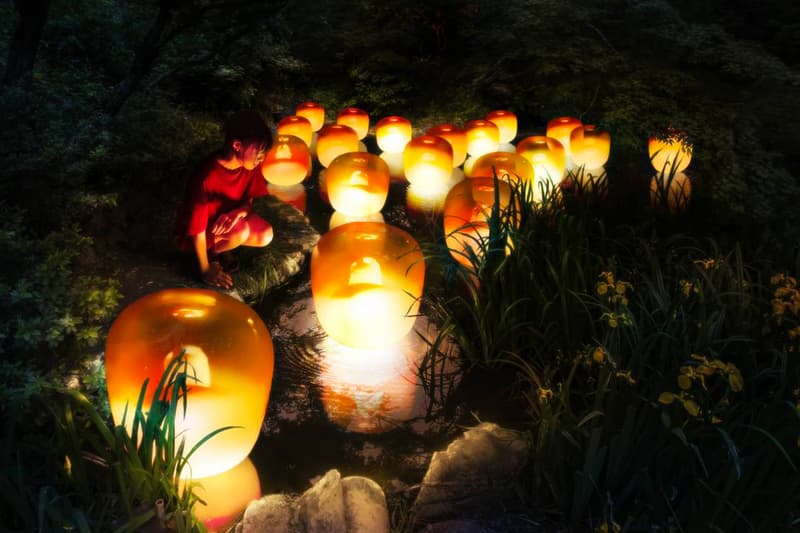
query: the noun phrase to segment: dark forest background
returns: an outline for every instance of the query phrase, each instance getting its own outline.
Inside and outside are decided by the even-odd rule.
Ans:
[[[649,180],[646,139],[665,126],[685,130],[694,145],[695,198],[705,209],[691,229],[744,240],[753,251],[788,263],[796,252],[800,217],[800,71],[800,4],[778,0],[595,0],[421,1],[85,0],[5,0],[0,3],[0,214],[0,350],[4,383],[29,376],[33,360],[48,370],[66,355],[101,341],[102,329],[115,311],[120,293],[108,261],[110,246],[136,246],[142,235],[126,234],[127,228],[170,206],[191,165],[220,142],[219,121],[240,108],[256,108],[273,124],[305,99],[323,103],[331,120],[342,106],[354,105],[369,111],[374,121],[389,114],[405,115],[420,129],[444,121],[461,123],[499,108],[512,110],[520,117],[520,136],[543,132],[548,119],[567,114],[609,129],[613,140],[609,173],[616,190],[646,191]]]

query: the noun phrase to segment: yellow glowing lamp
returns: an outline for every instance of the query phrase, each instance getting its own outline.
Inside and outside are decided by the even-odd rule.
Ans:
[[[471,168],[471,172],[468,178],[486,178],[493,179],[494,174],[500,179],[512,182],[518,179],[533,186],[534,178],[534,169],[530,162],[522,156],[515,153],[497,151],[499,152],[491,152],[480,157]]]
[[[668,174],[659,172],[651,179],[650,192],[651,205],[658,210],[665,207],[673,214],[679,214],[686,210],[689,204],[692,189],[689,177],[683,172]]]
[[[678,172],[682,172],[689,166],[692,156],[692,150],[690,145],[682,138],[677,134],[672,134],[665,138],[650,137],[648,141],[648,148],[651,164],[657,172],[666,174]]]
[[[587,170],[601,168],[608,160],[610,152],[610,136],[609,132],[593,125],[584,125],[574,129],[570,135],[570,145],[572,159],[577,166],[582,166]]]
[[[292,135],[301,139],[307,146],[311,145],[313,133],[310,122],[307,118],[295,115],[291,115],[283,118],[278,122],[277,129],[277,135]]]
[[[451,124],[440,124],[430,128],[425,135],[432,135],[440,137],[448,141],[452,147],[453,153],[453,168],[458,167],[464,163],[467,155],[467,142],[466,133],[463,129]]]
[[[353,222],[339,226],[323,235],[312,253],[310,265],[312,294],[319,322],[331,338],[344,345],[357,348],[375,348],[396,342],[410,331],[414,324],[424,283],[425,266],[422,252],[413,237],[401,229],[380,222]]]
[[[282,186],[287,186],[299,184],[308,176],[311,165],[311,155],[307,144],[299,138],[292,135],[277,135],[272,146],[266,155],[261,167],[262,173],[266,180],[271,184]]]
[[[309,100],[298,105],[295,111],[295,115],[303,117],[309,120],[311,126],[312,132],[316,132],[321,129],[325,122],[325,108],[320,104]]]
[[[176,433],[186,438],[185,449],[189,450],[206,435],[224,426],[239,426],[219,433],[202,445],[191,457],[183,475],[199,478],[218,474],[235,466],[245,459],[256,442],[266,410],[273,376],[274,358],[271,337],[264,323],[251,307],[227,295],[212,290],[184,288],[162,290],[142,297],[127,306],[112,324],[106,342],[105,360],[108,395],[114,423],[121,424],[127,407],[126,427],[131,431],[133,414],[144,380],[149,379],[143,409],[149,409],[153,391],[170,361],[182,354],[187,363],[188,386],[186,413],[180,412],[176,419]]]
[[[517,134],[518,124],[517,116],[513,112],[505,110],[493,110],[486,115],[486,120],[490,121],[498,127],[499,133],[499,143],[511,143]]]
[[[466,123],[465,130],[467,141],[467,153],[475,158],[490,152],[497,151],[500,141],[500,137],[499,128],[491,121],[478,119],[480,120],[472,120]]]
[[[355,131],[348,126],[340,124],[330,124],[325,126],[319,131],[317,140],[316,149],[317,158],[322,166],[327,168],[337,156],[350,152],[359,152],[359,140]]]
[[[370,118],[368,113],[361,109],[353,107],[347,107],[340,111],[337,116],[336,123],[351,127],[356,133],[360,141],[368,135]]]
[[[549,191],[561,181],[566,167],[566,154],[563,146],[558,140],[545,136],[538,135],[527,137],[519,141],[516,147],[516,153],[531,163],[535,178],[535,184],[533,195],[533,200],[540,200],[542,195],[542,187]]]
[[[583,125],[579,119],[573,117],[563,116],[552,119],[548,123],[546,129],[546,136],[558,140],[562,145],[568,159],[571,155],[570,136],[574,129]]]
[[[448,183],[453,172],[453,150],[451,144],[446,140],[440,137],[431,135],[423,135],[411,139],[403,151],[403,167],[406,180],[418,188],[425,188],[438,190]]]
[[[473,254],[479,259],[483,257],[483,251],[489,244],[490,229],[488,221],[495,202],[495,180],[487,178],[473,178],[459,182],[450,189],[444,202],[443,215],[443,227],[447,246],[453,258],[461,264],[469,268],[473,266],[471,259]],[[511,187],[506,181],[498,181],[499,190],[497,192],[500,203],[501,214],[509,208],[511,196]]]
[[[388,194],[390,178],[388,166],[379,156],[365,152],[349,152],[339,156],[332,161],[325,173],[325,177],[329,202],[336,211],[348,216],[364,216],[379,212],[383,208]]]
[[[389,153],[402,153],[406,145],[412,139],[412,126],[409,120],[400,116],[389,116],[383,118],[376,123],[375,130],[376,140],[379,148],[383,151]]]

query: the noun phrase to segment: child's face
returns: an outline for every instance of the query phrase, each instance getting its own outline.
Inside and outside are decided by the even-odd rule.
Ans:
[[[253,143],[245,146],[241,152],[240,156],[244,167],[248,170],[252,170],[262,163],[267,152],[267,148],[264,144]]]

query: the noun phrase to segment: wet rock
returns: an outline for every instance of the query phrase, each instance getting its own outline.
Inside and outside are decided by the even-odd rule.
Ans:
[[[291,533],[295,531],[292,527],[295,512],[292,500],[289,496],[278,494],[272,494],[261,498],[250,503],[245,511],[242,522],[236,527],[236,533]]]
[[[417,527],[450,520],[496,515],[513,495],[510,487],[527,460],[528,444],[519,433],[488,423],[483,423],[469,430],[460,438],[449,445],[446,451],[434,453],[413,507]]]
[[[342,486],[340,473],[336,470],[330,470],[310,489],[305,492],[298,500],[298,514],[300,523],[307,533],[347,533],[345,518],[344,490]]]
[[[381,533],[389,533],[389,519],[385,496],[379,485],[369,478],[357,476],[350,476],[342,480],[346,521],[348,532],[354,533],[358,532]]]

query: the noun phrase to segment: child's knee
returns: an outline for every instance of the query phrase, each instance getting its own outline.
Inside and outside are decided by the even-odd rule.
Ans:
[[[273,239],[273,230],[271,226],[267,226],[267,227],[261,230],[256,234],[253,235],[255,242],[256,240],[255,246],[266,246],[270,244]]]

